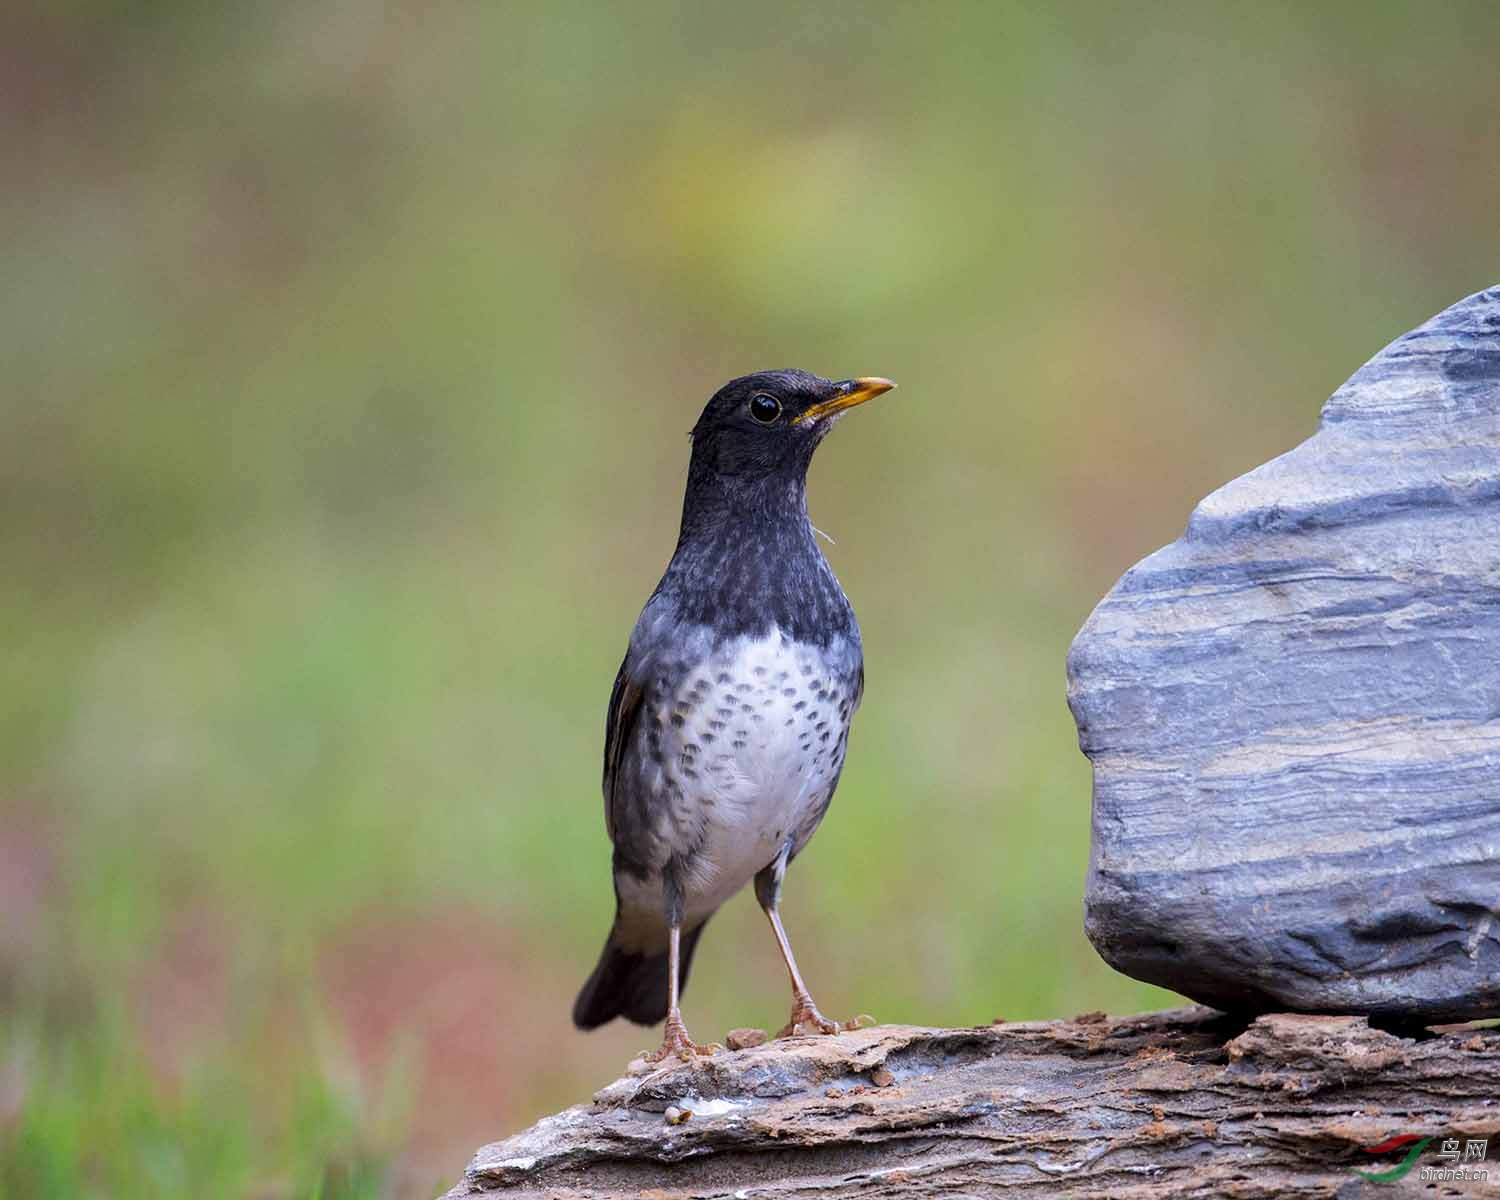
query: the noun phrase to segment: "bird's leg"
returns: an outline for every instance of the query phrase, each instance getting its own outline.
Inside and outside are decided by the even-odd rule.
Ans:
[[[840,1022],[824,1017],[817,1008],[800,972],[779,914],[779,898],[788,856],[789,844],[774,862],[756,876],[756,895],[769,921],[788,972],[793,993],[793,1002],[789,1022],[775,1036],[782,1038],[815,1032],[830,1034],[857,1029],[866,1018]]]
[[[682,1019],[679,1005],[680,955],[680,937],[682,918],[681,892],[669,882],[667,889],[669,930],[668,947],[668,1008],[662,1044],[659,1049],[644,1056],[647,1062],[658,1063],[672,1054],[684,1061],[691,1061],[694,1055],[712,1055],[719,1047],[713,1044],[700,1045],[692,1041]]]

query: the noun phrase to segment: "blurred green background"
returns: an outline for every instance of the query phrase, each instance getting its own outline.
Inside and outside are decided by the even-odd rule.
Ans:
[[[628,1027],[576,1035],[567,1011],[607,929],[612,904],[598,775],[605,701],[630,626],[672,549],[692,420],[726,377],[770,366],[896,377],[902,389],[843,424],[814,464],[811,509],[865,630],[868,688],[837,804],[788,882],[787,923],[825,1010],[937,1025],[1152,1007],[1172,998],[1109,972],[1079,931],[1090,783],[1064,702],[1064,651],[1091,606],[1129,564],[1178,534],[1198,497],[1311,433],[1323,398],[1388,339],[1500,276],[1500,131],[1493,88],[1500,15],[1493,5],[662,5],[422,4],[96,5],[68,2],[7,13],[0,43],[0,357],[5,369],[0,467],[0,1020],[0,1193],[7,1197],[429,1197],[454,1180],[474,1147],[589,1094],[657,1035]],[[721,913],[703,944],[685,1011],[699,1036],[785,1019],[786,981],[749,895]]]

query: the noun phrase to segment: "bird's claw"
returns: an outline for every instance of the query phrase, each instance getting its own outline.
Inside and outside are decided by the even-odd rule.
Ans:
[[[789,1021],[776,1035],[778,1039],[817,1034],[833,1034],[860,1029],[866,1023],[875,1024],[874,1018],[864,1014],[843,1022],[835,1021],[823,1016],[810,999],[798,1001],[794,1006]]]
[[[663,1042],[656,1051],[646,1053],[642,1056],[647,1063],[655,1064],[661,1062],[670,1056],[674,1056],[684,1062],[691,1062],[695,1056],[709,1056],[724,1050],[720,1043],[697,1044],[690,1038],[684,1025],[669,1020],[664,1032]]]

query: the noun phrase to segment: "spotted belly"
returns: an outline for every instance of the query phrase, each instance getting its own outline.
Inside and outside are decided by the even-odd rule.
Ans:
[[[850,720],[858,696],[858,646],[826,648],[797,644],[774,629],[768,637],[738,639],[722,646],[682,673],[672,686],[656,690],[645,713],[644,760],[651,765],[641,782],[653,793],[653,824],[661,848],[680,865],[688,925],[705,918],[774,860],[789,838],[799,847],[811,836],[829,803],[844,761]],[[660,880],[622,881],[622,902],[661,910]]]

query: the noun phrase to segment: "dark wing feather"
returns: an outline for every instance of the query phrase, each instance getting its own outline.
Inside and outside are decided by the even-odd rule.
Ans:
[[[607,715],[602,784],[605,804],[606,827],[611,841],[615,840],[614,792],[625,747],[629,744],[641,712],[644,692],[641,686],[628,672],[628,657],[622,663],[613,685]]]

